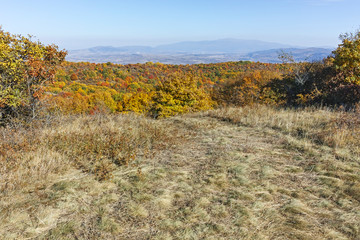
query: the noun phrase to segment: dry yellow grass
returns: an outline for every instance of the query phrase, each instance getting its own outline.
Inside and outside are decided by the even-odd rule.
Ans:
[[[122,166],[137,169],[137,160],[145,157],[151,159],[155,153],[173,144],[176,139],[183,139],[175,128],[168,128],[161,122],[133,115],[120,115],[116,116],[104,115],[90,116],[64,117],[53,121],[51,125],[31,127],[1,128],[0,153],[0,236],[6,236],[10,238],[30,237],[54,227],[60,215],[67,213],[65,209],[49,207],[68,195],[67,188],[73,187],[74,181],[79,182],[92,180],[110,180],[115,169]],[[53,220],[45,221],[39,215],[45,210],[44,217],[49,213],[45,211],[54,212],[47,216]],[[97,191],[96,183],[91,191]],[[70,204],[79,204],[75,202]]]
[[[1,155],[0,235],[5,239],[23,239],[27,238],[48,239],[358,239],[360,234],[360,195],[359,128],[358,115],[322,109],[285,110],[259,106],[223,109],[160,120],[153,120],[135,116],[105,116],[70,118],[61,120],[44,128],[15,130],[3,129],[1,144],[9,149]],[[10,147],[15,149],[11,156]]]
[[[309,140],[319,145],[324,145],[335,148],[346,148],[353,153],[360,154],[360,111],[352,112],[348,112],[326,108],[315,108],[313,107],[296,109],[278,109],[262,105],[239,108],[223,108],[209,113],[210,116],[237,124],[258,128],[270,128],[297,138]]]

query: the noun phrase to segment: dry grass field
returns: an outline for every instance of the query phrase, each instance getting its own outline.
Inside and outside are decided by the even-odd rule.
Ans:
[[[155,120],[133,115],[107,115],[63,117],[40,126],[0,129],[0,239],[312,239],[360,239],[360,112],[345,112],[314,108],[294,110],[278,109],[262,106],[240,108],[229,108],[179,116],[167,119]]]

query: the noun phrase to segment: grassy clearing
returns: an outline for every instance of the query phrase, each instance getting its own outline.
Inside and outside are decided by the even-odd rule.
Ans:
[[[106,115],[61,118],[55,121],[50,125],[41,127],[19,128],[4,128],[0,130],[1,137],[0,144],[0,174],[1,178],[0,185],[0,220],[2,227],[0,227],[0,235],[17,238],[21,236],[30,237],[53,227],[57,222],[59,217],[68,211],[57,205],[63,197],[72,197],[72,192],[76,193],[78,186],[82,187],[88,185],[82,183],[98,180],[91,191],[97,191],[96,186],[102,187],[99,181],[110,180],[114,170],[123,166],[136,171],[139,159],[144,158],[150,159],[159,151],[172,145],[177,141],[183,139],[178,130],[162,122],[131,115],[110,116]],[[42,219],[42,213],[46,218],[51,216],[51,221]],[[71,205],[82,204],[75,201]],[[83,194],[88,195],[87,189]]]
[[[134,116],[109,116],[85,117],[62,120],[47,127],[31,130],[21,129],[15,130],[3,129],[2,149],[7,146],[7,150],[2,152],[1,164],[2,188],[0,199],[0,235],[7,239],[31,238],[46,239],[357,239],[360,234],[360,177],[358,131],[360,127],[355,114],[312,109],[293,111],[258,106],[250,108],[232,108],[176,117],[165,120],[152,120]]]

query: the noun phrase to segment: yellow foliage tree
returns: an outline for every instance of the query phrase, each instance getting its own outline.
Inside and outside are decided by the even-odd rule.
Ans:
[[[360,30],[354,34],[350,33],[345,34],[340,36],[342,42],[334,52],[334,59],[333,59],[336,69],[344,75],[346,81],[353,84],[360,85]]]
[[[155,90],[155,93],[152,99],[154,103],[151,110],[151,115],[154,117],[167,117],[182,113],[204,110],[212,108],[214,104],[209,95],[203,89],[198,87],[198,82],[193,76],[189,76],[181,77],[178,75],[174,74],[161,83],[159,83]]]
[[[118,104],[118,111],[123,112],[130,112],[128,111],[139,113],[146,113],[149,109],[151,105],[152,102],[151,97],[151,93],[141,92],[134,92],[132,93],[126,93],[122,96],[122,100]]]

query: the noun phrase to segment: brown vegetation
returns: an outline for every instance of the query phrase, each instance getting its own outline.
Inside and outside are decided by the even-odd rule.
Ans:
[[[204,113],[180,116],[162,120],[154,120],[132,115],[101,115],[63,118],[41,128],[15,129],[2,129],[1,149],[5,149],[2,153],[2,169],[0,234],[6,238],[73,239],[199,239],[264,239],[268,238],[299,239],[356,239],[360,232],[359,175],[359,128],[358,113],[353,113],[314,108],[293,110],[287,110],[255,105],[250,107],[221,109]]]

